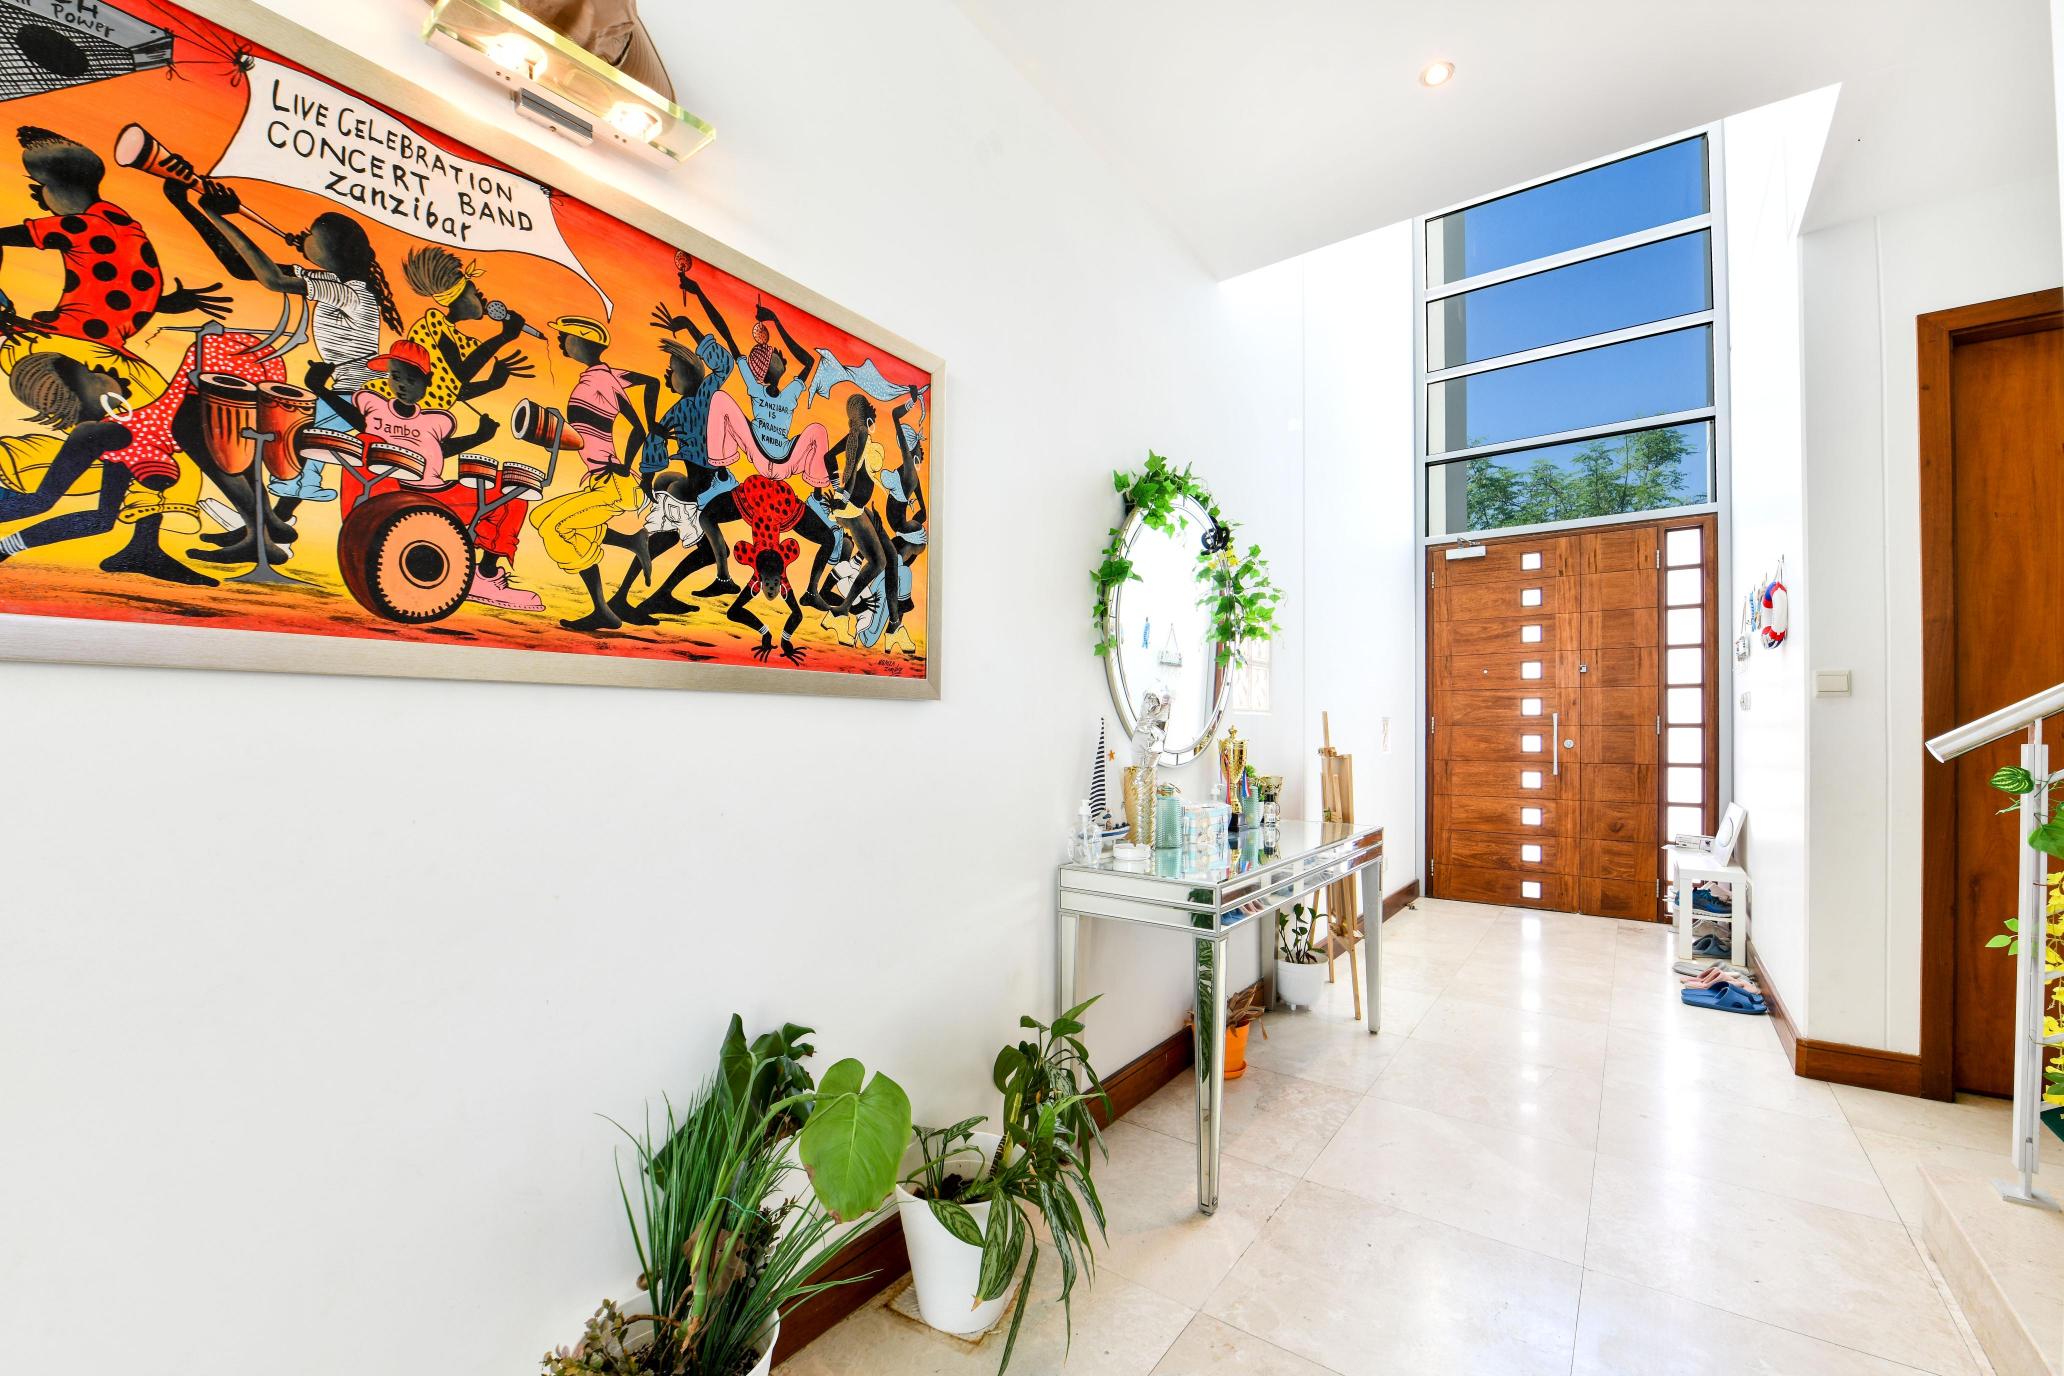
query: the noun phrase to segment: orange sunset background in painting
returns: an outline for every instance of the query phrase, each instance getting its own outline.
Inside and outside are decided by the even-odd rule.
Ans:
[[[716,571],[704,567],[679,583],[678,597],[694,609],[614,628],[566,629],[591,607],[581,576],[558,563],[537,530],[523,527],[506,574],[544,602],[541,611],[471,601],[422,624],[376,614],[353,595],[339,561],[343,506],[334,495],[295,504],[287,586],[226,581],[250,566],[195,561],[224,508],[195,498],[222,496],[182,455],[182,476],[163,500],[188,508],[164,521],[163,550],[222,583],[190,587],[100,567],[129,540],[129,527],[29,548],[0,560],[0,613],[408,641],[582,655],[766,666],[769,674],[820,672],[922,678],[929,649],[931,377],[921,368],[697,259],[689,271],[739,347],[724,391],[750,419],[756,402],[746,383],[757,310],[771,306],[780,324],[768,337],[785,354],[783,329],[805,352],[788,363],[791,380],[822,350],[849,370],[873,363],[873,443],[842,447],[869,383],[845,380],[805,390],[789,434],[821,424],[832,446],[828,481],[801,473],[777,478],[794,500],[771,499],[773,509],[825,512],[824,523],[780,531],[791,592],[804,596],[791,659],[764,656],[763,636],[785,636],[791,607],[750,585],[761,528],[713,507],[706,541],[722,541],[751,623],[732,612],[738,590],[704,591]],[[164,289],[212,287],[229,301],[224,326],[270,337],[286,298],[257,281],[235,280],[168,201],[162,177],[116,164],[117,136],[137,123],[205,178],[268,93],[256,90],[239,53],[306,70],[174,6],[143,0],[101,1],[173,36],[172,63],[7,100],[0,126],[0,226],[42,218],[14,130],[43,128],[95,151],[106,164],[101,197],[140,223],[162,267]],[[500,429],[468,456],[544,467],[545,451],[517,435],[510,421],[519,402],[565,410],[584,365],[567,356],[549,322],[565,316],[594,318],[609,334],[603,363],[658,382],[652,409],[663,413],[676,399],[661,341],[672,337],[693,352],[698,332],[714,331],[703,304],[678,285],[676,249],[574,198],[553,195],[550,207],[566,245],[593,279],[533,253],[459,248],[481,297],[501,302],[543,333],[508,345],[529,366],[503,385],[450,408],[457,432],[491,418]],[[232,219],[281,266],[308,261],[258,221],[296,233],[325,211],[344,211],[363,225],[405,329],[432,307],[403,277],[409,251],[428,243],[319,192],[242,177],[224,179],[249,213]],[[60,253],[16,245],[0,252],[0,284],[19,319],[56,305],[69,286]],[[652,576],[639,577],[634,551],[612,543],[596,566],[605,589],[642,599],[690,549],[685,532],[649,536]],[[126,348],[172,379],[203,317],[160,315],[140,327]],[[637,419],[619,417],[613,439],[635,486],[686,471],[686,458],[641,475]],[[857,530],[871,520],[883,557],[868,564],[844,536],[822,562],[810,531]],[[14,391],[0,384],[0,438],[48,433]],[[584,465],[565,453],[532,508],[583,487]],[[98,464],[49,510],[51,515],[93,508]],[[304,340],[279,359],[287,383],[301,385],[317,350]],[[639,538],[653,505],[647,499],[608,520],[619,537]],[[458,157],[492,162],[421,124],[387,114]],[[714,458],[738,480],[768,484],[742,452]],[[654,321],[655,307],[691,318],[696,329],[671,336]],[[0,460],[0,500],[35,477]],[[326,481],[333,494],[357,481],[346,463],[329,464]],[[458,329],[477,341],[495,332],[494,320],[459,320]],[[851,585],[856,567],[879,578],[874,597]],[[881,627],[884,599],[898,599],[901,626]],[[0,540],[36,522],[0,520]],[[382,352],[398,340],[392,327],[380,330]],[[870,474],[848,493],[855,467]],[[633,383],[636,413],[649,406]]]

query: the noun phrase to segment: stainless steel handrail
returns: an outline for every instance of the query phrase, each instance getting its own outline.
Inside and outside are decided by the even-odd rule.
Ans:
[[[1947,762],[2047,717],[2064,713],[2064,682],[2055,686],[1953,729],[1927,741],[1926,748],[1938,761]]]
[[[2019,1180],[1996,1182],[1996,1187],[2006,1201],[2056,1211],[2056,1200],[2036,1188],[2034,1181],[2040,1167],[2039,1116],[2043,1101],[2044,1063],[2050,1047],[2042,1032],[2049,985],[2047,919],[2047,856],[2025,843],[2017,848],[2018,930],[2021,939],[2017,963],[2012,1117],[2013,1157]],[[2034,786],[2019,798],[2019,831],[2024,838],[2050,819],[2049,752],[2042,735],[2046,718],[2064,711],[2064,683],[1930,739],[1925,746],[1938,761],[1947,762],[2018,731],[2026,731],[2019,753],[2020,766],[2033,778]]]

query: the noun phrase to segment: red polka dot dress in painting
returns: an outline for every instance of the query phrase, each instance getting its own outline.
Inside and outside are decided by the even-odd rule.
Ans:
[[[797,525],[804,508],[787,484],[754,473],[739,484],[734,497],[739,514],[751,528],[752,540],[734,542],[733,555],[748,571],[754,567],[756,556],[765,549],[778,553],[784,565],[795,562],[801,549],[794,538],[781,538]]]
[[[125,447],[102,456],[105,462],[127,467],[138,484],[148,488],[163,488],[177,476],[179,446],[171,426],[180,407],[196,390],[196,372],[232,372],[252,382],[285,381],[285,367],[277,357],[266,356],[256,360],[247,352],[263,341],[259,336],[239,331],[200,337],[186,352],[169,386],[156,400],[136,409],[120,422],[133,437]]]
[[[58,307],[34,317],[56,333],[118,348],[148,321],[159,301],[163,280],[155,251],[142,227],[128,214],[108,201],[98,201],[81,213],[30,219],[23,224],[35,246],[60,253],[66,273]]]

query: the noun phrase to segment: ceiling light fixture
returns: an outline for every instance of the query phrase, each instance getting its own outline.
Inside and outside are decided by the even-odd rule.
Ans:
[[[599,142],[676,161],[689,157],[714,138],[710,125],[680,107],[666,94],[634,78],[533,17],[515,0],[435,0],[424,29],[424,40],[486,72],[508,88],[517,113],[583,145]]]
[[[1436,87],[1444,84],[1451,79],[1455,70],[1454,64],[1446,61],[1436,61],[1426,66],[1419,75],[1419,82],[1426,87]]]

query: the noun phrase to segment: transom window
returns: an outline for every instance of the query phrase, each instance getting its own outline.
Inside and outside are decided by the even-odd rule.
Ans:
[[[1572,523],[1648,511],[1709,509],[1715,502],[1725,326],[1715,291],[1712,134],[1704,132],[1422,221],[1421,349],[1416,360],[1423,409],[1422,444],[1428,537]]]

